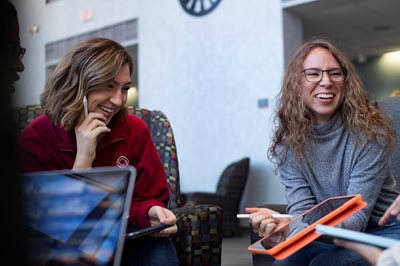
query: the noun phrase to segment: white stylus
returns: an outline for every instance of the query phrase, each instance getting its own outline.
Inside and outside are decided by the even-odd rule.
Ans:
[[[272,217],[275,218],[279,218],[277,219],[281,218],[285,218],[289,219],[293,218],[293,216],[288,214],[273,214]]]
[[[293,216],[288,214],[273,214],[272,217],[275,218],[279,219],[280,218],[286,218],[290,219],[294,217]],[[237,218],[249,218],[250,215],[248,214],[237,214]]]
[[[88,110],[87,99],[85,95],[83,99],[84,112],[85,118],[88,114]]]

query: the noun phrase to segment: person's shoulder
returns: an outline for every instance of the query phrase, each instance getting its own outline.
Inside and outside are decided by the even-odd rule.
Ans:
[[[28,126],[30,125],[41,124],[51,124],[51,121],[46,115],[42,114],[38,116],[30,122]]]
[[[51,127],[52,123],[50,119],[45,115],[41,114],[43,115],[40,115],[28,123],[24,131],[35,129],[36,130],[41,130],[39,131],[46,130],[50,125]]]
[[[130,124],[135,126],[136,127],[143,128],[147,128],[147,126],[145,122],[144,121],[133,114],[128,114],[127,117],[127,122]]]
[[[150,131],[146,124],[143,120],[132,114],[126,114],[116,125],[115,123],[115,128],[116,128],[118,132],[125,132],[129,135],[150,135]]]
[[[52,126],[53,128],[53,124],[51,120],[45,115],[40,115],[33,120],[29,122],[29,123],[22,131],[19,137],[19,140],[22,141],[25,139],[47,139],[49,135],[53,131]]]

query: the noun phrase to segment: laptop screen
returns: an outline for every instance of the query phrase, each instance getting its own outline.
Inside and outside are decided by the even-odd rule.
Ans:
[[[124,168],[110,167],[101,167],[77,172],[68,170],[41,172],[21,175],[25,219],[28,229],[28,236],[30,259],[33,265],[119,265],[124,241],[131,199],[134,185],[135,171],[133,167]]]

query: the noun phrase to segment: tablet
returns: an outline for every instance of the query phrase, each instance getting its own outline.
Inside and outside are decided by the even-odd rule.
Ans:
[[[128,231],[126,235],[126,239],[132,239],[155,233],[161,231],[166,228],[172,226],[160,223],[156,225],[141,229],[138,229],[128,228]]]
[[[339,238],[352,241],[361,243],[371,245],[382,248],[389,248],[394,245],[400,244],[400,240],[379,236],[362,232],[354,231],[346,229],[335,227],[323,225],[316,225],[316,232],[320,234],[327,235],[335,238]]]
[[[264,254],[273,256],[276,259],[284,259],[294,253],[322,235],[315,232],[316,224],[322,224],[334,226],[341,222],[351,215],[364,208],[367,204],[362,199],[360,194],[355,195],[343,196],[334,197],[327,199],[304,213],[296,217],[288,223],[278,228],[273,232],[254,243],[248,247],[248,250],[254,254]]]

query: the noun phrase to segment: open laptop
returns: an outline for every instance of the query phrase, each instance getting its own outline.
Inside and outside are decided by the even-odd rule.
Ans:
[[[65,265],[116,266],[120,264],[131,200],[136,176],[135,167],[130,166],[125,168],[111,167],[101,167],[78,171],[64,170],[31,173],[21,175],[25,219],[28,229],[27,235],[31,265]]]

